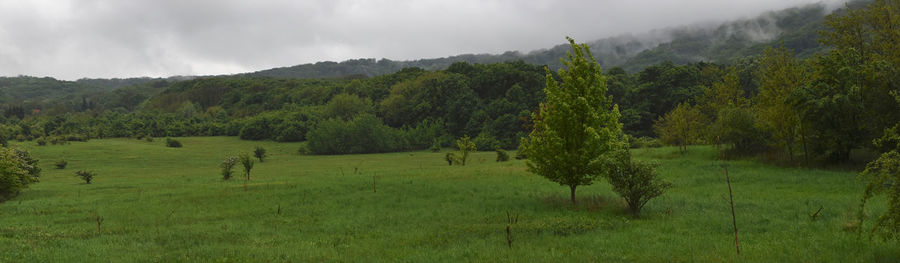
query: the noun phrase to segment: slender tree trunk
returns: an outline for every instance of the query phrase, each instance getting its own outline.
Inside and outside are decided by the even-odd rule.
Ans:
[[[576,196],[575,198],[576,189],[577,185],[570,185],[571,195],[571,200],[574,207],[576,204]]]

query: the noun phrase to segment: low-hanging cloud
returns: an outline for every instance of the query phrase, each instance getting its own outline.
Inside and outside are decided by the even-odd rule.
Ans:
[[[75,79],[83,77],[118,77],[229,74],[326,60],[337,61],[362,57],[400,60],[447,56],[465,53],[498,53],[510,50],[526,51],[553,46],[562,42],[567,35],[581,41],[680,25],[752,17],[765,11],[818,2],[818,0],[753,0],[731,1],[707,0],[569,0],[561,1],[539,0],[460,0],[454,1],[416,0],[317,0],[313,1],[259,0],[255,1],[219,0],[184,1],[180,0],[129,1],[109,0],[36,0],[32,1],[0,0],[0,76],[28,75]],[[836,6],[842,0],[825,0],[829,5]]]

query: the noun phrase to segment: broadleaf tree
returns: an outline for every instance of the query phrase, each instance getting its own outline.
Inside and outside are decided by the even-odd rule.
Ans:
[[[620,115],[618,108],[607,95],[606,81],[599,67],[586,44],[576,44],[574,40],[567,37],[572,49],[567,55],[567,59],[561,61],[564,67],[559,69],[558,74],[562,82],[558,82],[547,68],[545,93],[547,99],[540,104],[538,113],[533,114],[534,125],[529,137],[522,140],[524,150],[528,158],[526,163],[530,172],[540,175],[554,182],[570,187],[572,204],[576,203],[575,195],[577,186],[590,185],[598,176],[602,176],[608,170],[610,154],[623,148]]]

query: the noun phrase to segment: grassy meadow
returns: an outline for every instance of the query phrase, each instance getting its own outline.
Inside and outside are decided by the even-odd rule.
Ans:
[[[41,180],[12,200],[0,204],[0,262],[218,262],[401,261],[558,262],[899,262],[899,245],[856,236],[854,218],[863,187],[855,173],[778,167],[747,161],[729,161],[742,254],[735,253],[731,214],[723,171],[710,146],[692,147],[684,157],[674,148],[634,149],[636,158],[660,162],[659,173],[674,186],[660,198],[650,201],[638,220],[627,216],[623,203],[603,180],[578,189],[579,205],[573,208],[568,199],[568,189],[526,171],[523,160],[497,163],[493,152],[476,152],[467,166],[448,166],[442,153],[420,152],[331,156],[303,156],[296,153],[300,144],[245,141],[229,137],[182,137],[183,148],[166,148],[163,140],[106,139],[38,147],[32,142],[13,144],[31,151],[43,169]],[[256,145],[266,147],[269,157],[262,163],[257,162],[247,183],[240,176],[223,182],[218,165],[226,155],[252,151]],[[97,171],[93,184],[85,184],[73,174],[81,169]],[[885,211],[884,201],[879,199],[867,208],[873,214]],[[53,164],[63,158],[70,163],[65,169],[55,169]],[[507,242],[506,225],[510,226],[512,245]],[[519,219],[509,225],[508,214]],[[816,219],[810,216],[822,207]]]

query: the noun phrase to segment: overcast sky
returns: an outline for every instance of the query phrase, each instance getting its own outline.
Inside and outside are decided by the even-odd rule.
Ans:
[[[121,77],[228,74],[321,61],[340,61],[357,58],[385,58],[396,60],[442,57],[466,53],[499,53],[510,50],[529,51],[563,43],[566,34],[581,42],[632,32],[637,33],[659,28],[751,17],[766,11],[817,2],[822,0],[543,0],[393,0],[389,1],[333,0],[30,0],[0,0],[0,76],[32,75],[72,80],[84,77]],[[824,0],[832,5],[841,0]]]

